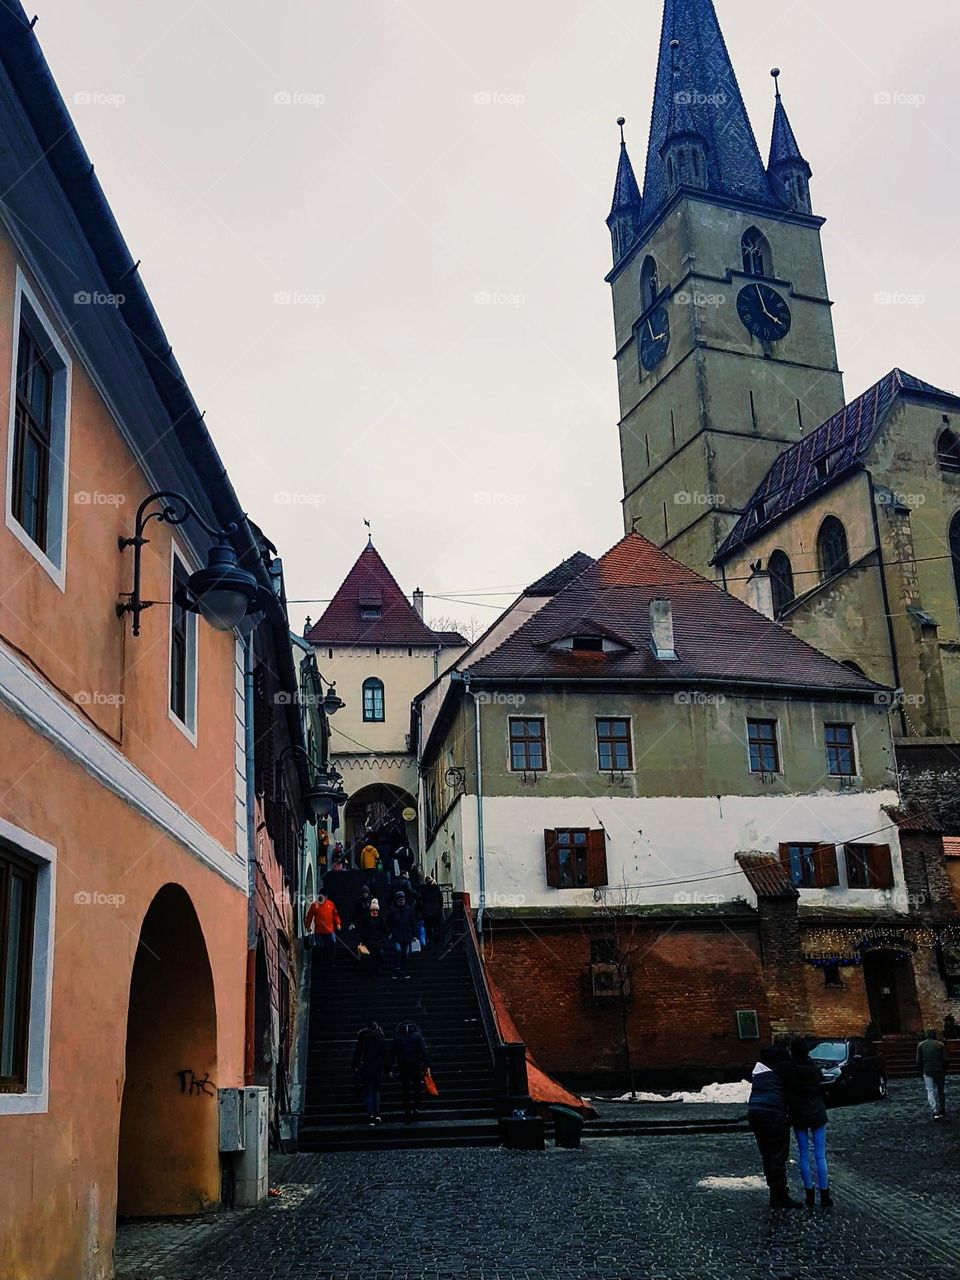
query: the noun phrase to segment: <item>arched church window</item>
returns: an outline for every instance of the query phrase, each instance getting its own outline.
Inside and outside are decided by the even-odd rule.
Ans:
[[[659,296],[660,290],[658,269],[656,261],[652,256],[648,256],[644,261],[641,271],[640,284],[642,310],[645,311],[654,304]]]
[[[953,517],[949,531],[949,539],[950,551],[953,569],[955,588],[958,600],[958,607],[960,607],[960,511]]]
[[[668,184],[672,191],[675,185],[675,172],[673,159],[671,155],[667,160]]]
[[[384,685],[380,679],[371,677],[364,681],[362,687],[362,717],[364,722],[383,722],[385,718]]]
[[[821,525],[817,540],[818,556],[821,579],[826,580],[849,568],[849,556],[847,539],[845,529],[840,520],[834,516],[828,516]]]
[[[791,561],[785,552],[778,549],[771,554],[768,565],[768,571],[770,576],[773,600],[774,616],[779,617],[795,598],[794,582]]]
[[[773,275],[772,253],[766,237],[755,227],[751,227],[744,234],[741,241],[743,268],[745,274],[768,277]]]
[[[948,427],[940,434],[937,444],[937,458],[940,469],[946,472],[960,472],[960,438]]]

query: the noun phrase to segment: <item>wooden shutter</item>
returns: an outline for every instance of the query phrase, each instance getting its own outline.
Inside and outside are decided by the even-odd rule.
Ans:
[[[816,883],[820,887],[831,887],[839,885],[839,878],[836,846],[832,844],[821,844],[814,849],[814,862]]]
[[[560,888],[560,879],[559,856],[558,852],[556,830],[552,829],[544,829],[544,839],[546,874],[547,886]]]
[[[890,846],[885,844],[870,845],[868,856],[868,864],[870,872],[871,887],[883,889],[889,889],[894,887],[894,881],[891,851]]]
[[[791,868],[790,845],[782,842],[779,846],[779,857],[781,864],[787,873],[788,877],[791,876]]]
[[[588,831],[587,884],[592,887],[608,885],[605,834],[604,829]]]

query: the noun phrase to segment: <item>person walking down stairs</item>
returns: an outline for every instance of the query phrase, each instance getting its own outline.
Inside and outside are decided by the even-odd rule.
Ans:
[[[380,905],[378,899],[372,897],[366,916],[359,929],[359,939],[358,954],[370,978],[374,980],[379,977],[382,955],[389,946],[390,942],[386,926],[380,911]]]
[[[418,1117],[423,1085],[423,1076],[429,1065],[427,1046],[418,1025],[410,1020],[398,1024],[393,1041],[393,1058],[400,1080],[405,1124],[413,1123]]]
[[[381,1124],[380,1103],[380,1092],[383,1076],[389,1065],[390,1047],[380,1026],[374,1019],[370,1019],[357,1037],[353,1060],[353,1072],[364,1102],[369,1126]]]
[[[387,925],[395,957],[396,971],[393,977],[409,980],[410,975],[406,971],[416,928],[412,906],[407,902],[406,895],[402,892],[397,894],[395,899],[387,914]]]
[[[319,893],[308,909],[305,918],[305,925],[309,937],[312,928],[312,946],[320,949],[320,956],[323,966],[330,969],[334,966],[337,938],[337,933],[341,927],[341,921],[335,903],[323,893]]]

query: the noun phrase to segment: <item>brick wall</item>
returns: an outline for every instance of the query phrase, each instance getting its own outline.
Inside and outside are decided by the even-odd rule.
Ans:
[[[755,1057],[756,1042],[739,1040],[736,1013],[739,1008],[758,1011],[762,1037],[770,1034],[756,923],[738,921],[730,926],[718,923],[643,926],[627,1015],[631,1053],[640,1074],[684,1071],[707,1080],[722,1072],[734,1076]],[[619,1001],[596,1001],[589,988],[590,924],[530,922],[529,927],[495,921],[487,941],[486,962],[526,1043],[544,1070],[569,1076],[614,1075],[622,1079],[624,1060]]]
[[[905,806],[914,805],[935,817],[948,833],[960,832],[960,748],[947,744],[927,744],[921,739],[897,743],[896,753],[902,800]]]
[[[900,839],[906,885],[908,894],[908,909],[912,915],[933,913],[938,915],[953,914],[956,908],[941,835],[901,830]]]
[[[771,1028],[773,1034],[795,1034],[805,1032],[811,1023],[806,974],[808,967],[801,958],[799,917],[796,897],[760,898],[758,902],[760,929],[760,946],[768,1001],[772,1019]]]
[[[810,1014],[808,1031],[817,1036],[836,1036],[863,1035],[871,1019],[863,972],[859,966],[841,966],[839,972],[841,986],[826,986],[824,970],[809,964],[804,964],[804,980]]]

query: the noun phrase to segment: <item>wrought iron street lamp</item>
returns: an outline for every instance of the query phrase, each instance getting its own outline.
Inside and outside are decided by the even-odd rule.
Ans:
[[[348,797],[342,786],[342,779],[340,774],[333,770],[326,772],[319,771],[307,751],[299,745],[290,745],[282,750],[279,757],[280,763],[287,755],[296,755],[306,761],[309,769],[307,786],[302,791],[303,800],[310,809],[315,819],[327,816],[332,809],[347,802]]]
[[[121,553],[129,546],[134,546],[134,566],[133,587],[117,605],[118,617],[128,612],[133,614],[133,636],[140,635],[140,614],[155,602],[143,600],[141,593],[142,549],[149,541],[143,534],[150,519],[177,527],[192,518],[218,542],[209,549],[207,566],[190,575],[186,588],[178,587],[175,592],[176,603],[191,612],[199,612],[211,626],[220,631],[230,631],[246,616],[263,608],[269,595],[252,574],[240,566],[229,538],[237,529],[234,523],[218,529],[207,524],[187,498],[173,491],[157,491],[143,500],[137,509],[134,536],[117,538]]]

